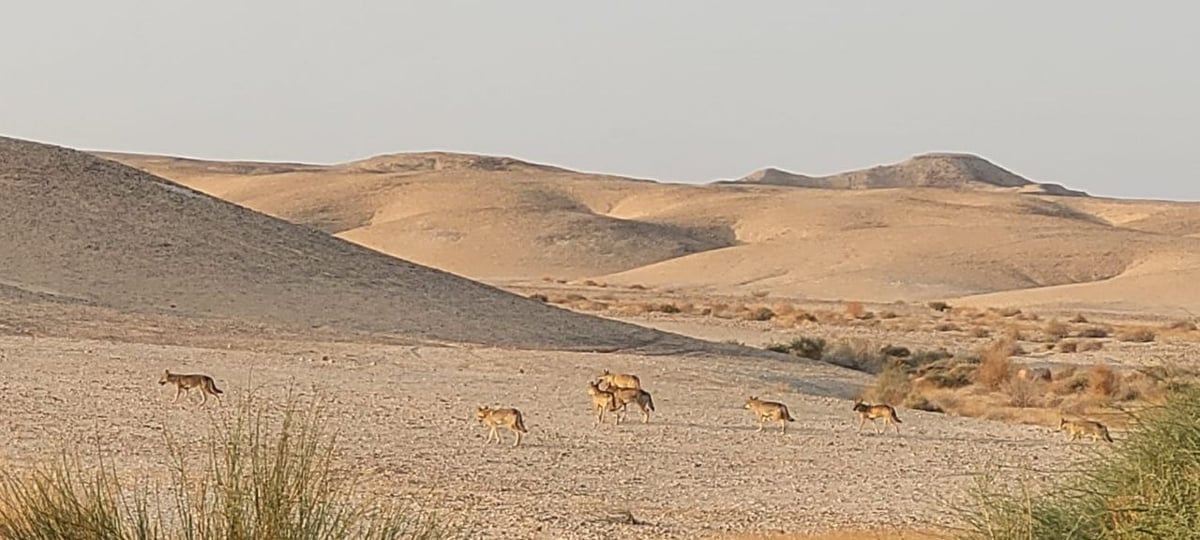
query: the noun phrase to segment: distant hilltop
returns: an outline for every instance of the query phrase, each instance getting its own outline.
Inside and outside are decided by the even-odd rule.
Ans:
[[[804,175],[773,168],[761,169],[737,180],[719,183],[745,183],[827,189],[867,189],[923,187],[1017,192],[1067,196],[1088,196],[1085,192],[1068,189],[1058,184],[1036,183],[975,155],[958,153],[929,153],[915,156],[899,163],[817,177]]]

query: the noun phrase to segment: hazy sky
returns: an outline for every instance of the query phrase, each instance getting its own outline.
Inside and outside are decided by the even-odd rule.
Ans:
[[[507,155],[579,169],[690,183],[737,177],[766,165],[820,175],[894,161],[929,150],[974,152],[1035,180],[1056,182],[1098,194],[1200,200],[1200,30],[1200,2],[1031,1],[758,2],[382,1],[339,2],[114,0],[103,2],[22,2],[6,7],[0,24],[0,133],[69,146],[213,158],[337,162],[390,152],[437,149]]]

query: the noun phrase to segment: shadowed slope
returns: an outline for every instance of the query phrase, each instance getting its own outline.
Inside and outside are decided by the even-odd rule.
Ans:
[[[0,243],[0,286],[135,312],[218,317],[306,328],[322,326],[436,341],[479,343],[519,348],[680,350],[707,346],[682,337],[557,309],[437,270],[396,259],[325,234],[236,206],[140,171],[78,151],[0,137]]]

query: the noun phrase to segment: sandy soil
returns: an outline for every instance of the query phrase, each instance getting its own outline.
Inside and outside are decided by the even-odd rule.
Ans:
[[[947,521],[945,502],[959,499],[972,471],[986,464],[1042,468],[1059,467],[1083,445],[1067,445],[1050,430],[902,410],[901,434],[858,433],[849,401],[813,394],[863,383],[859,374],[808,363],[704,356],[637,356],[294,341],[251,342],[231,349],[128,343],[105,340],[0,336],[0,389],[5,413],[0,416],[0,460],[22,468],[51,457],[59,445],[90,449],[98,441],[121,471],[161,475],[165,462],[163,430],[177,435],[207,424],[208,414],[228,414],[232,406],[171,404],[172,390],[155,384],[162,369],[210,372],[234,403],[252,387],[268,399],[279,399],[288,383],[306,393],[314,387],[327,396],[344,444],[339,461],[365,474],[365,488],[379,496],[411,501],[476,523],[486,537],[555,538],[695,538],[735,531],[804,531],[841,526],[929,524]],[[584,384],[603,368],[638,373],[658,407],[649,424],[594,425]],[[525,412],[530,433],[520,448],[485,444],[486,430],[471,417],[476,404],[514,405]],[[742,402],[749,393],[789,404],[796,419],[785,435],[769,430],[760,434]],[[613,515],[626,509],[644,525],[618,524]],[[863,502],[867,499],[888,501],[888,510]]]

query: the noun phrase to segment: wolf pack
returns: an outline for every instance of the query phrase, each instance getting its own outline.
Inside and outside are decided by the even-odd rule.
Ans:
[[[597,377],[587,383],[587,389],[597,426],[602,425],[607,414],[612,416],[614,425],[619,425],[624,419],[630,404],[634,405],[642,412],[642,423],[649,423],[651,414],[655,409],[652,395],[642,387],[641,379],[634,374],[613,373],[606,369]],[[499,428],[505,428],[514,434],[513,447],[519,446],[524,434],[528,433],[522,412],[518,408],[481,406],[476,406],[476,417],[489,431],[486,442],[502,443]],[[165,370],[159,380],[160,385],[174,384],[176,390],[173,402],[177,402],[181,394],[190,394],[192,388],[200,389],[201,405],[207,402],[207,396],[212,395],[220,402],[223,391],[218,389],[212,376],[201,374],[178,374]],[[859,415],[858,432],[863,429],[867,420],[871,421],[876,434],[884,434],[890,426],[899,434],[901,422],[893,406],[886,404],[870,404],[856,399],[851,410]],[[757,432],[762,432],[768,422],[779,423],[781,434],[786,434],[787,423],[796,421],[784,403],[759,399],[756,395],[745,400],[743,408],[750,411],[758,425]],[[1086,435],[1096,441],[1113,442],[1106,425],[1094,420],[1060,418],[1059,430],[1072,442]],[[883,420],[882,430],[876,420]]]

